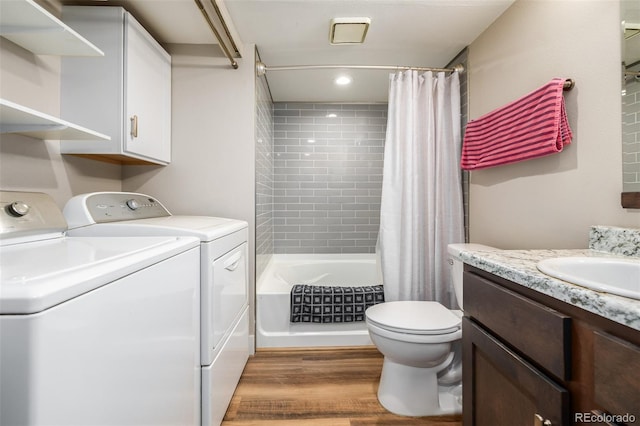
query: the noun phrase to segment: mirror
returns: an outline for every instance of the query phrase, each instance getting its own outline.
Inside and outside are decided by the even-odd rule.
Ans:
[[[636,99],[640,99],[640,0],[621,0],[622,38],[622,121],[623,183],[622,206],[626,208],[640,208],[640,102]]]

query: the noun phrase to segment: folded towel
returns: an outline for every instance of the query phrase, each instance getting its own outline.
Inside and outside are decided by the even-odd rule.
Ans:
[[[468,123],[465,132],[461,160],[461,168],[467,170],[479,169],[517,162],[562,151],[563,147],[571,143],[572,133],[567,120],[563,95],[564,79],[556,78],[545,85],[523,97]]]
[[[382,285],[352,287],[307,285],[300,284],[292,286],[290,304],[291,311],[290,322],[337,323],[364,321],[366,309],[375,304],[384,302],[384,293]]]

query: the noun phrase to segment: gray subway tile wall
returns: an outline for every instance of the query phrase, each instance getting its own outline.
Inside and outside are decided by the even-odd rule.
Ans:
[[[460,102],[461,112],[461,120],[462,138],[464,135],[464,131],[468,122],[469,99],[467,71],[459,74],[461,103]],[[470,179],[469,172],[461,169],[462,176],[464,219],[465,241],[469,241],[469,195]],[[446,67],[462,64],[466,70],[468,66],[468,49],[464,48]]]
[[[623,183],[624,191],[633,192],[640,191],[640,81],[633,76],[628,76],[625,85],[625,94],[623,97],[623,139],[622,143],[623,163]],[[630,68],[631,71],[640,71],[640,64]]]
[[[274,191],[273,178],[273,106],[265,77],[261,77],[256,79],[256,161],[255,168],[256,196],[256,277],[260,277],[267,265],[274,251],[273,234],[273,195]]]
[[[288,103],[272,103],[264,77],[260,78],[257,87],[256,128],[256,246],[257,250],[256,273],[259,278],[272,253],[374,253],[379,223],[384,143],[387,119],[387,105]],[[461,86],[462,127],[467,126],[468,96],[466,73],[460,76]],[[463,173],[465,208],[465,228],[468,228],[468,173]],[[467,53],[466,48],[451,63],[466,63]]]
[[[386,132],[387,104],[352,104],[274,103],[273,171],[273,253],[374,253],[378,233],[382,179],[384,142]]]

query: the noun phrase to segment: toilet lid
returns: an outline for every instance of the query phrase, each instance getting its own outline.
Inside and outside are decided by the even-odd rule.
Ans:
[[[457,331],[460,327],[461,319],[438,302],[426,301],[396,301],[382,303],[372,306],[366,310],[365,314],[368,321],[382,328],[393,331],[410,334],[443,334]]]

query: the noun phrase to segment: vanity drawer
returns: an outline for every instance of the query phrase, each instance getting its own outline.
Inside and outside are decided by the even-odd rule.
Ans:
[[[571,318],[565,315],[491,282],[470,272],[464,272],[464,314],[473,318],[502,340],[506,342],[528,359],[559,379],[570,380],[571,362]]]
[[[594,399],[597,404],[611,414],[633,414],[637,420],[640,416],[640,347],[628,342],[619,339],[604,332],[596,331],[594,335],[594,341],[593,345],[594,351]]]

